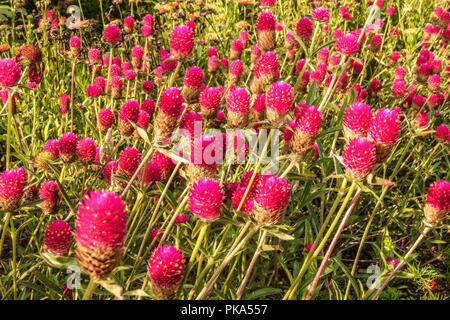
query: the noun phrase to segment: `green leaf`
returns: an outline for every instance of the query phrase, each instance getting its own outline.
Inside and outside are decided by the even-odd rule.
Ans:
[[[51,267],[62,269],[66,269],[70,266],[76,265],[78,264],[75,258],[71,257],[57,257],[49,253],[45,252],[44,252],[40,254],[44,261],[48,263]]]
[[[258,298],[267,297],[265,296],[273,295],[281,293],[282,290],[280,288],[276,288],[268,287],[270,288],[265,288],[257,290],[244,297],[244,299],[249,300],[254,300]]]
[[[295,239],[296,238],[292,236],[274,229],[264,229],[269,233],[273,235],[282,240],[290,241]]]
[[[129,120],[129,121],[132,125],[141,138],[148,144],[151,145],[150,139],[149,139],[147,131],[143,129],[143,128],[139,126],[135,123],[133,121]]]
[[[123,290],[121,286],[117,285],[116,283],[103,280],[104,281],[98,281],[99,284],[105,289],[114,295],[117,299],[122,300],[124,300],[125,299],[122,293]]]

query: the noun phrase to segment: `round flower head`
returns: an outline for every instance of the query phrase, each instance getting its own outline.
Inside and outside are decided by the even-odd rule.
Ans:
[[[241,202],[246,190],[246,187],[239,187],[233,192],[232,197],[232,205],[233,209],[237,210]],[[252,211],[254,202],[253,193],[248,193],[244,202],[241,209],[244,214],[250,215]]]
[[[19,81],[21,77],[21,69],[20,64],[17,63],[15,59],[5,58],[4,58],[0,60],[0,86],[4,87],[8,87],[16,85]]]
[[[263,7],[270,7],[274,6],[276,1],[274,0],[261,0],[260,2],[260,6]]]
[[[296,29],[297,35],[301,38],[305,40],[309,40],[312,36],[313,23],[312,22],[309,18],[305,17],[303,17],[297,22]]]
[[[304,133],[308,135],[317,135],[318,132],[322,123],[322,116],[320,111],[314,106],[307,106],[301,109],[301,113],[297,119],[295,128]]]
[[[284,179],[271,175],[263,175],[255,189],[252,216],[254,217],[258,224],[265,225],[270,225],[278,223],[283,219],[290,196],[290,186]]]
[[[203,128],[203,119],[201,115],[197,113],[187,111],[189,112],[186,112],[180,124],[181,134],[183,136],[189,139],[194,139],[196,133],[198,134],[201,133],[201,128]]]
[[[119,156],[119,160],[118,165],[120,169],[131,175],[135,172],[139,165],[140,161],[140,152],[136,149],[132,147],[128,147],[121,152]]]
[[[217,56],[218,55],[217,50],[215,47],[209,47],[208,50],[208,57],[215,56]]]
[[[125,80],[130,81],[134,79],[135,78],[135,74],[132,70],[128,70],[123,73],[123,76]]]
[[[57,159],[59,158],[59,141],[55,139],[49,139],[51,140],[47,140],[44,146],[43,151],[50,152],[56,160]]]
[[[69,42],[69,46],[72,48],[80,48],[81,44],[81,41],[79,37],[75,36],[71,37],[71,38]]]
[[[161,171],[161,179],[162,181],[166,181],[169,177],[175,167],[175,164],[173,160],[169,157],[162,153],[158,151],[156,151],[152,159],[153,161],[157,162],[159,167]]]
[[[94,84],[101,88],[103,92],[104,90],[105,92],[106,85],[106,81],[103,77],[99,76],[94,79]]]
[[[76,154],[76,149],[78,140],[76,135],[70,132],[66,133],[65,133],[60,137],[59,142],[59,151],[60,157],[62,161],[67,163],[72,162],[75,160]]]
[[[259,95],[255,98],[252,108],[257,112],[264,112],[264,111],[266,107],[266,96],[264,93]]]
[[[109,43],[114,44],[119,42],[120,40],[120,28],[114,25],[110,25],[106,27],[104,31],[104,40]]]
[[[55,220],[48,225],[45,231],[44,240],[44,247],[46,251],[56,256],[65,256],[69,249],[72,239],[71,229],[69,225],[65,221],[61,220]]]
[[[291,109],[292,102],[293,98],[293,90],[292,86],[282,81],[280,81],[273,84],[272,85],[267,92],[266,99],[267,97],[267,117],[271,124],[275,126],[279,126],[282,122],[285,116]]]
[[[343,120],[344,135],[347,140],[349,140],[355,137],[366,137],[371,120],[373,115],[370,106],[366,104],[362,103],[356,103],[347,108],[344,115]]]
[[[43,183],[39,191],[39,199],[47,199],[39,204],[45,213],[56,213],[58,210],[61,198],[61,193],[57,184],[55,181],[48,180]]]
[[[312,12],[312,18],[321,22],[328,22],[330,16],[328,10],[322,7],[316,7]]]
[[[86,90],[86,93],[88,97],[96,97],[100,96],[102,92],[102,88],[94,84],[93,85],[89,85]]]
[[[259,16],[256,22],[258,32],[262,31],[266,31],[270,30],[271,31],[275,31],[276,21],[276,19],[270,11],[263,11]]]
[[[173,298],[178,290],[179,283],[180,283],[183,276],[184,264],[185,262],[184,257],[180,250],[173,246],[169,245],[163,245],[154,251],[151,257],[148,261],[148,266],[147,266],[150,279],[150,286],[154,294],[160,299],[165,300]]]
[[[152,35],[153,28],[151,26],[147,25],[143,25],[141,28],[141,32],[144,37],[148,37]]]
[[[152,15],[150,14],[146,14],[143,18],[143,24],[149,26],[153,26],[154,22],[154,19]]]
[[[380,50],[382,43],[382,36],[377,34],[373,35],[370,41],[370,50],[374,52],[378,52]]]
[[[428,79],[428,88],[432,91],[434,92],[438,91],[440,86],[441,80],[440,76],[437,74],[432,74]]]
[[[210,223],[214,221],[219,217],[222,204],[224,196],[224,191],[220,186],[218,182],[213,179],[209,178],[203,178],[196,182],[191,188],[189,197],[188,202],[189,210],[198,218],[203,221]]]
[[[247,172],[246,172],[241,179],[240,184],[239,186],[242,188],[247,188],[253,175],[254,171],[252,170]],[[251,193],[255,193],[254,192],[261,178],[261,174],[257,173],[256,174],[252,183],[252,184],[249,189]]]
[[[153,85],[152,81],[148,80],[146,80],[145,82],[144,80],[142,87],[144,92],[147,93],[151,93],[151,90],[152,92],[154,86]]]
[[[208,87],[200,92],[199,100],[201,108],[201,112],[203,116],[207,118],[211,118],[215,115],[215,111],[219,108],[223,93],[223,87]]]
[[[98,116],[100,128],[102,132],[102,134],[106,134],[107,130],[111,127],[114,121],[114,116],[113,112],[109,109],[104,108],[106,109],[100,109]]]
[[[369,174],[372,169],[376,159],[376,150],[375,145],[365,138],[354,138],[347,143],[344,149],[343,154],[343,161],[346,168],[346,172],[352,179],[361,181]]]
[[[138,119],[139,112],[140,108],[139,103],[135,100],[129,100],[123,104],[119,112],[119,119],[126,121],[130,120],[134,122],[136,122]]]
[[[231,53],[230,60],[239,59],[244,48],[244,47],[241,40],[239,39],[235,39],[237,40],[233,40],[231,44]]]
[[[128,15],[125,19],[124,17],[124,25],[125,29],[127,32],[131,32],[131,29],[132,31],[134,25],[134,21],[133,17],[129,16]]]
[[[190,56],[192,52],[194,45],[194,34],[192,30],[188,27],[184,25],[177,25],[174,29],[171,35],[170,40],[170,54],[174,56],[178,60],[182,60]]]
[[[274,52],[268,51],[261,56],[257,59],[254,71],[254,77],[258,79],[262,79],[266,83],[270,83],[277,77],[278,65],[278,59]]]
[[[247,31],[245,30],[241,30],[239,33],[239,39],[241,42],[244,48],[247,46],[249,36]]]
[[[204,78],[204,74],[201,68],[197,67],[198,66],[193,66],[186,70],[185,76],[184,79],[184,85],[188,87],[192,87],[199,88],[202,86]]]
[[[137,125],[145,130],[147,130],[149,125],[150,120],[150,116],[149,115],[146,111],[142,110],[139,113],[137,122],[136,123]]]
[[[425,221],[432,225],[435,225],[447,218],[448,214],[450,211],[450,182],[443,180],[439,180],[434,183],[429,187],[426,199],[426,204],[424,210],[425,217]]]
[[[241,60],[237,59],[230,64],[229,71],[230,74],[239,78],[242,73],[243,69],[243,64]]]
[[[94,161],[96,154],[96,146],[94,141],[90,138],[83,138],[78,141],[77,148],[77,153],[80,160],[82,162],[85,164],[88,164]]]
[[[75,222],[75,239],[77,242],[75,253],[76,258],[81,269],[89,273],[95,279],[105,279],[119,263],[121,258],[121,249],[124,239],[127,221],[125,208],[126,204],[121,198],[114,193],[106,190],[99,191],[91,191],[83,198],[79,208],[77,218]]]
[[[178,89],[174,87],[171,87],[164,90],[161,95],[159,109],[164,113],[173,117],[177,118],[181,115],[182,111],[182,103],[184,102],[184,98]]]
[[[140,179],[144,181],[145,184],[154,183],[152,182],[160,181],[161,179],[161,171],[157,162],[155,161],[150,161],[147,165],[147,167],[142,169],[140,176]],[[144,176],[144,172],[145,174],[145,179]]]
[[[21,204],[23,195],[24,195],[24,190],[27,182],[28,176],[26,172],[23,168],[15,168],[1,173],[0,178],[0,207],[7,211],[12,212],[19,208]]]
[[[238,88],[229,93],[229,94],[226,100],[226,106],[228,111],[236,113],[247,113],[249,112],[250,102],[250,95],[245,88]]]
[[[354,54],[359,51],[358,50],[358,40],[357,36],[351,33],[347,33],[338,39],[335,45],[337,51],[343,54],[349,55]]]
[[[435,132],[436,139],[440,142],[445,142],[447,141],[450,134],[450,130],[447,125],[443,124],[440,124],[436,129],[436,134]]]
[[[383,144],[387,145],[391,145],[395,144],[398,136],[399,130],[399,121],[397,113],[389,109],[384,108],[377,111],[377,112],[371,121],[369,127],[368,135],[374,142]]]

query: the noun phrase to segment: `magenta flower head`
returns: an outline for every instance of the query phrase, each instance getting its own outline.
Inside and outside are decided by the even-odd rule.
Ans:
[[[440,124],[436,129],[435,135],[436,139],[440,142],[447,142],[450,135],[450,130],[447,125],[443,124]]]
[[[45,231],[44,240],[44,250],[51,254],[55,256],[64,256],[67,254],[72,241],[71,227],[63,220],[55,220],[48,225]]]
[[[365,138],[358,138],[358,137],[349,141],[346,145],[343,152],[343,162],[345,166],[347,175],[354,180],[361,181],[369,174],[373,167],[375,163],[376,157],[376,150],[375,145]]]
[[[208,72],[213,74],[216,73],[219,66],[219,60],[217,56],[213,55],[208,58]]]
[[[308,18],[307,17],[303,17],[297,22],[296,29],[297,35],[302,39],[307,42],[309,41],[309,40],[312,36],[313,29],[313,25],[312,21]]]
[[[143,180],[146,185],[150,183],[153,183],[157,181],[161,181],[161,171],[157,162],[155,161],[150,161],[147,165],[147,167],[142,169],[140,176],[141,180]],[[144,176],[144,172],[145,174],[145,179]]]
[[[142,87],[144,92],[148,94],[148,93],[152,93],[150,92],[152,91],[154,87],[152,81],[148,80],[146,80],[145,82],[144,80]]]
[[[237,39],[232,41],[230,51],[230,60],[240,59],[244,47],[241,40],[239,39]]]
[[[321,49],[317,52],[317,62],[320,63],[327,63],[329,57],[329,53],[330,53],[328,48],[325,47]]]
[[[189,209],[196,217],[205,222],[210,223],[218,219],[221,209],[224,197],[224,192],[219,183],[213,179],[209,178],[203,178],[196,182],[191,188],[189,197],[188,202]]]
[[[434,183],[429,187],[426,199],[426,202],[424,210],[425,218],[425,222],[433,226],[446,219],[450,210],[450,182],[443,180],[439,180]]]
[[[275,46],[276,42],[276,36],[275,32],[276,24],[276,19],[273,14],[269,11],[263,11],[259,16],[256,22],[256,25],[258,37],[258,44],[260,48],[264,51],[268,51],[272,50]]]
[[[90,49],[88,53],[88,61],[92,63],[96,63],[100,62],[101,54],[101,53],[98,49],[94,48],[92,49]]]
[[[60,157],[63,162],[68,163],[75,161],[76,157],[76,149],[78,140],[76,135],[70,132],[66,133],[65,133],[60,137],[59,142],[59,153]]]
[[[194,46],[194,34],[192,30],[188,27],[184,25],[177,25],[173,30],[170,40],[170,54],[175,57],[176,60],[183,60],[188,57],[192,55],[192,51]]]
[[[98,115],[99,123],[100,130],[102,134],[106,134],[109,128],[111,128],[112,125],[114,121],[114,116],[113,112],[109,109],[105,109],[107,108],[100,110]]]
[[[347,33],[338,39],[335,45],[336,50],[342,54],[351,55],[357,53],[359,49],[358,46],[358,40],[357,36],[351,33]]]
[[[271,7],[275,5],[276,0],[261,0],[260,2],[260,6],[263,7]]]
[[[129,16],[128,15],[125,19],[124,17],[124,29],[126,33],[128,33],[132,32],[134,25],[134,21],[133,17]]]
[[[267,97],[267,117],[272,126],[279,127],[284,120],[285,115],[291,110],[293,98],[293,90],[292,86],[285,82],[281,81],[272,84],[272,85],[267,92],[266,99]]]
[[[312,12],[312,18],[315,20],[322,22],[328,22],[330,17],[328,10],[322,7],[316,7]]]
[[[371,51],[376,53],[377,52],[380,50],[382,43],[382,36],[377,34],[376,34],[374,35],[373,35],[370,41],[370,49]]]
[[[202,116],[208,119],[214,118],[219,107],[223,94],[223,87],[208,87],[201,91],[199,98]]]
[[[252,108],[254,116],[255,121],[262,121],[264,118],[264,114],[266,107],[266,94],[262,93],[263,94],[260,94],[256,97],[252,106]]]
[[[344,137],[348,141],[356,137],[366,137],[369,129],[370,122],[373,116],[370,106],[366,104],[362,103],[355,103],[347,108],[344,115],[343,119],[343,123]]]
[[[377,150],[377,163],[383,163],[389,157],[391,149],[397,140],[400,128],[400,123],[398,113],[392,110],[384,108],[377,111],[377,112],[371,121],[369,127],[368,134],[369,140],[376,144]]]
[[[72,48],[80,48],[81,44],[81,39],[79,37],[75,36],[73,36],[69,41],[69,46]]]
[[[118,27],[114,25],[110,25],[106,27],[104,31],[104,40],[109,43],[111,44],[115,44],[119,42],[120,40],[120,36],[121,36],[119,27]]]
[[[47,140],[43,148],[43,151],[46,151],[51,153],[55,159],[58,159],[59,157],[59,141],[55,139],[49,139],[51,140]]]
[[[195,134],[197,134],[197,138],[201,132],[201,128],[203,128],[203,119],[201,115],[197,113],[188,111],[184,115],[181,121],[180,126],[181,135],[189,140],[191,140],[195,138]],[[197,133],[196,131],[196,127],[198,131]]]
[[[39,204],[44,212],[51,214],[57,212],[59,208],[61,199],[61,193],[57,184],[55,181],[48,180],[43,183],[39,191],[39,199],[47,199]]]
[[[243,46],[243,48],[246,48],[247,46],[249,36],[247,31],[245,30],[241,30],[239,33],[239,39],[241,42]]]
[[[198,102],[198,100],[201,90],[203,84],[204,76],[202,69],[197,66],[193,66],[186,71],[184,79],[184,85],[182,90],[182,94],[184,98],[187,103],[192,104]]]
[[[125,234],[127,220],[125,208],[126,204],[114,192],[110,192],[106,190],[99,191],[90,191],[83,199],[79,207],[77,218],[75,222],[75,239],[77,243],[75,252],[75,256],[81,269],[89,274],[95,279],[105,279],[121,261],[121,250]]]
[[[146,131],[148,128],[150,121],[150,117],[148,113],[146,111],[142,110],[139,113],[137,122],[136,123],[137,125]],[[136,137],[140,137],[138,133],[136,131],[135,133]]]
[[[18,209],[21,205],[25,187],[26,187],[28,176],[26,172],[23,168],[10,169],[12,170],[4,171],[0,176],[0,207],[7,211],[12,212]]]
[[[241,128],[246,127],[249,121],[250,101],[250,95],[245,88],[238,88],[230,92],[226,100],[227,116],[227,121],[230,127],[237,128]]]
[[[113,174],[117,173],[118,163],[115,161],[110,160],[106,165],[103,170],[103,179],[107,185],[111,185],[112,178]]]
[[[121,134],[126,137],[134,133],[134,128],[130,121],[136,123],[138,119],[139,115],[140,108],[139,103],[135,100],[129,100],[123,104],[119,112],[118,119],[119,117],[118,125],[118,129]]]
[[[290,186],[284,179],[271,175],[263,175],[260,179],[255,189],[253,209],[251,214],[255,220],[260,225],[273,225],[279,223],[283,219],[290,197]]]
[[[100,96],[102,92],[102,88],[96,85],[97,84],[91,84],[93,85],[89,85],[86,90],[86,95],[89,97],[98,97]]]
[[[228,79],[231,85],[232,84],[236,84],[239,80],[243,71],[243,64],[241,60],[237,59],[230,64],[229,68]]]
[[[77,153],[78,157],[83,164],[87,165],[94,161],[96,154],[96,145],[94,141],[90,138],[83,138],[78,141],[77,148]]]
[[[162,153],[158,151],[156,151],[152,159],[153,160],[157,162],[161,171],[161,180],[163,181],[167,181],[167,180],[170,176],[172,172],[175,167],[175,164],[173,160],[169,157]]]
[[[5,87],[10,87],[16,85],[19,81],[21,77],[21,68],[19,63],[17,63],[15,59],[5,58],[4,58],[0,60],[0,86]]]
[[[118,165],[120,170],[131,176],[135,172],[139,165],[140,161],[140,152],[136,149],[132,147],[127,147],[129,148],[125,148],[121,153],[120,152]]]
[[[163,245],[154,251],[151,257],[148,261],[148,266],[147,266],[150,279],[150,287],[152,291],[158,299],[165,300],[172,299],[176,294],[183,275],[184,266],[185,262],[184,257],[180,250],[173,246],[169,245]]]
[[[237,210],[244,195],[246,190],[246,187],[239,187],[233,192],[231,200],[232,200],[232,205],[233,209]],[[251,215],[253,208],[254,200],[254,196],[253,192],[250,192],[245,199],[241,209],[242,212],[247,215]]]
[[[171,87],[164,90],[161,95],[159,108],[164,114],[169,115],[177,119],[181,114],[183,110],[182,107],[182,103],[184,102],[184,98],[178,89],[174,87]]]
[[[301,109],[295,124],[294,134],[291,141],[292,151],[299,157],[303,157],[313,147],[317,135],[322,123],[322,115],[320,111],[314,106],[305,106],[301,108]]]
[[[257,44],[254,44],[251,49],[251,63],[254,64],[255,64],[258,58],[260,57],[262,53]]]

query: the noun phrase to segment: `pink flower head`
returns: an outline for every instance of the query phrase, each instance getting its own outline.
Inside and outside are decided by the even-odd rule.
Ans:
[[[386,8],[386,11],[387,15],[391,16],[395,14],[396,11],[395,8],[396,7],[390,6]]]
[[[237,40],[233,40],[231,44],[231,50],[234,51],[239,52],[237,53],[241,54],[243,50],[243,45],[241,40],[239,39],[235,39]]]
[[[71,38],[69,42],[69,46],[72,48],[80,48],[81,44],[81,41],[79,37],[75,36],[71,37]]]
[[[228,66],[228,59],[224,57],[225,58],[220,59],[220,62],[223,67],[223,68],[227,68]]]
[[[230,92],[226,100],[226,104],[227,110],[232,112],[239,113],[245,113],[249,112],[250,104],[250,95],[246,89],[242,88],[238,88]]]
[[[372,169],[376,159],[376,149],[375,145],[365,138],[354,138],[347,143],[344,149],[343,154],[343,161],[346,168],[346,172],[354,179],[358,180],[362,180]]]
[[[356,103],[348,107],[344,115],[343,120],[343,126],[345,130],[349,130],[352,134],[361,137],[366,137],[372,117],[372,112],[369,105],[362,103]]]
[[[317,62],[320,63],[327,63],[329,56],[329,52],[328,48],[325,47],[321,49],[317,52]]]
[[[280,114],[284,115],[288,113],[291,109],[292,102],[293,98],[293,90],[292,86],[282,81],[280,81],[273,84],[269,89],[267,93],[267,108],[272,110]]]
[[[134,24],[134,20],[133,17],[129,16],[128,15],[125,19],[124,17],[124,27],[129,29],[133,29]]]
[[[154,86],[153,85],[152,81],[148,80],[146,80],[145,82],[144,80],[142,87],[144,92],[147,93],[151,93],[151,90],[152,92]]]
[[[128,81],[130,81],[134,79],[135,77],[135,73],[131,70],[126,70],[123,74],[124,79]]]
[[[174,28],[170,38],[170,52],[177,60],[185,58],[191,55],[194,45],[194,34],[192,30],[188,27],[184,25],[179,25]]]
[[[313,30],[313,25],[312,21],[308,18],[306,17],[302,17],[297,23],[296,28],[297,34],[300,38],[304,39],[308,39],[311,38]]]
[[[136,149],[132,147],[128,147],[121,152],[119,156],[119,160],[118,165],[121,169],[130,174],[134,173],[138,167],[140,162],[140,152]]]
[[[103,178],[108,185],[112,184],[111,183],[111,181],[112,175],[116,173],[118,167],[118,163],[115,161],[109,161],[106,165],[103,170]]]
[[[190,191],[188,202],[189,210],[198,218],[203,221],[210,223],[217,219],[219,217],[221,209],[224,196],[224,191],[220,186],[218,182],[213,179],[209,178],[203,178],[196,182],[195,182]]]
[[[137,122],[136,123],[137,125],[145,130],[147,130],[150,122],[150,117],[148,113],[146,111],[142,110],[139,113]]]
[[[218,109],[222,98],[223,92],[223,88],[221,87],[208,87],[201,91],[199,98],[199,101],[201,105],[201,107],[211,110]]]
[[[112,76],[111,82],[110,84],[111,88],[115,88],[118,89],[122,88],[123,83],[121,77],[119,76],[114,76],[113,78]]]
[[[113,112],[109,109],[105,108],[100,110],[98,116],[100,125],[105,128],[110,128],[112,125],[114,121],[114,117]]]
[[[76,148],[78,140],[76,135],[71,132],[67,132],[62,135],[59,140],[59,150],[60,154],[64,154],[71,155],[76,153]]]
[[[247,31],[245,30],[241,30],[239,33],[239,39],[241,42],[244,48],[245,47],[247,46],[249,36]]]
[[[140,176],[140,179],[144,181],[145,184],[154,183],[152,182],[160,181],[161,179],[161,170],[159,167],[158,163],[155,161],[150,161],[147,165],[147,167],[142,169]],[[145,179],[144,176],[144,171],[145,173]]]
[[[0,178],[0,206],[5,210],[10,211],[14,211],[19,208],[21,204],[22,198],[27,181],[28,177],[26,171],[22,168],[15,168],[1,173]]]
[[[17,63],[15,59],[5,58],[4,58],[0,60],[0,86],[6,87],[10,87],[16,85],[19,81],[21,77],[21,69],[20,64]]]
[[[197,113],[193,112],[186,112],[180,124],[180,128],[182,131],[182,135],[185,136],[190,139],[194,139],[195,137],[195,133],[199,134],[201,131],[198,133],[196,132],[196,128],[203,128],[203,119],[201,115]]]
[[[202,69],[197,66],[193,66],[186,70],[185,76],[184,79],[184,85],[188,87],[200,88],[202,86],[204,78],[204,74],[202,70]]]
[[[390,61],[395,62],[397,61],[400,55],[398,51],[394,51],[390,56]]]
[[[448,139],[450,135],[450,130],[447,125],[443,124],[440,124],[436,129],[435,138],[440,142],[446,142]]]
[[[256,62],[255,68],[254,70],[254,74],[256,78],[267,77],[272,78],[277,74],[278,66],[278,59],[275,53],[271,52],[272,51],[267,51],[261,56],[260,56]]]
[[[313,135],[313,136],[317,134],[321,126],[322,122],[322,115],[320,111],[314,106],[306,106],[300,110],[302,111],[296,121],[296,129],[305,134],[309,135]]]
[[[137,45],[132,48],[131,55],[132,58],[136,58],[140,59],[144,56],[143,55],[144,52],[142,47],[138,45]]]
[[[291,187],[284,179],[276,176],[267,174],[262,176],[259,181],[255,189],[254,198],[255,203],[264,210],[272,212],[282,210],[286,207],[289,201],[290,195],[290,191]]]
[[[144,37],[148,37],[152,35],[153,28],[151,26],[147,25],[143,25],[141,28],[141,32]]]
[[[71,229],[69,225],[65,221],[61,220],[55,220],[48,225],[45,231],[44,240],[44,245],[46,250],[50,253],[56,256],[62,256],[66,255],[69,249],[72,239]]]
[[[255,98],[253,105],[253,109],[258,112],[262,112],[265,110],[266,104],[266,96],[264,93],[259,95]]]
[[[145,99],[144,101],[143,99],[141,106],[141,110],[147,112],[150,118],[151,118],[155,110],[155,102],[151,99]]]
[[[338,39],[335,45],[337,51],[343,54],[349,55],[354,54],[359,51],[358,50],[358,39],[355,35],[351,33],[347,33]]]
[[[263,11],[259,16],[256,22],[257,31],[259,32],[264,31],[275,31],[276,23],[276,19],[273,14],[269,11]]]
[[[148,270],[149,276],[154,283],[159,286],[163,287],[176,284],[180,282],[183,276],[184,264],[185,262],[184,257],[180,250],[173,246],[169,245],[163,245],[154,251],[151,257],[148,261]]]
[[[158,163],[159,167],[163,173],[164,174],[170,173],[175,167],[175,164],[173,160],[169,157],[162,153],[158,151],[156,151],[152,159]]]
[[[137,122],[140,108],[139,103],[135,100],[129,100],[124,103],[120,109],[118,119],[128,122],[128,120],[130,120],[134,122]]]
[[[312,18],[315,20],[322,22],[328,22],[328,21],[330,17],[328,10],[322,7],[316,7],[312,12]]]
[[[182,213],[179,213],[175,219],[174,224],[176,225],[180,224],[185,223],[189,220],[189,216]]]
[[[429,205],[435,209],[439,210],[443,210],[448,212],[450,209],[450,182],[443,180],[438,180],[429,187],[426,199],[426,204]]]
[[[106,190],[91,191],[82,199],[75,224],[75,240],[84,247],[92,249],[105,248],[113,248],[120,247],[123,243],[127,221],[125,208],[126,203],[121,200],[121,197],[116,196],[114,192],[110,192]]]
[[[259,57],[262,53],[257,44],[256,44],[252,46],[251,50],[251,54],[257,57]]]
[[[439,74],[432,74],[428,79],[428,88],[432,91],[438,91],[440,86],[441,80]]]
[[[385,145],[393,145],[397,140],[400,128],[399,123],[398,113],[392,110],[384,108],[377,111],[377,112],[371,121],[369,127],[368,135],[375,143],[379,143]]]
[[[104,31],[104,40],[109,43],[114,44],[119,42],[120,40],[120,36],[121,36],[119,27],[118,27],[114,25],[110,25],[106,27]]]
[[[378,52],[380,50],[382,43],[382,36],[377,34],[376,34],[372,36],[370,43],[370,50],[374,52]]]
[[[397,267],[399,263],[397,259],[393,258],[389,258],[391,257],[387,258],[386,263],[394,268],[396,268]]]
[[[244,188],[246,189],[250,183],[251,178],[253,175],[254,171],[252,170],[247,172],[246,172],[241,179],[239,187]],[[261,174],[257,173],[256,174],[253,181],[251,186],[250,187],[249,192],[253,194],[256,189],[256,187],[258,184],[261,178]]]
[[[103,77],[99,76],[94,79],[94,84],[101,88],[102,91],[105,91],[106,85],[106,81]]]
[[[399,79],[398,79],[394,81],[392,89],[392,94],[398,98],[399,98],[403,97],[406,88],[404,83],[403,80]]]
[[[241,202],[246,190],[246,187],[238,187],[233,193],[231,198],[232,202],[232,205],[233,209],[237,210],[239,206],[240,202]],[[248,192],[246,199],[245,199],[241,209],[244,214],[250,215],[252,211],[253,207],[254,198],[253,192],[249,193]]]
[[[154,23],[154,19],[152,15],[150,14],[148,14],[143,17],[143,25],[146,25],[152,27]]]
[[[96,97],[100,96],[102,92],[102,88],[94,84],[93,85],[89,85],[86,90],[86,93],[88,97]]]
[[[230,64],[229,71],[229,73],[239,78],[241,76],[243,69],[243,64],[241,60],[237,59]]]
[[[274,6],[276,1],[274,0],[261,0],[260,2],[260,6],[263,7],[270,7]]]
[[[159,108],[163,113],[171,116],[177,119],[181,114],[183,110],[182,105],[184,99],[181,93],[177,88],[173,87],[169,87],[162,92],[160,99],[160,103]]]
[[[343,33],[341,29],[338,28],[334,30],[332,34],[332,39],[340,39],[343,35]]]
[[[76,150],[79,158],[82,162],[86,164],[90,163],[95,160],[96,152],[96,145],[94,141],[90,138],[83,138],[78,141]]]
[[[432,70],[433,73],[438,74],[442,71],[442,61],[439,59],[435,59],[437,60],[433,60],[431,64]]]
[[[207,55],[208,53],[208,57],[215,56],[217,56],[217,49],[214,47],[209,47],[208,50]]]

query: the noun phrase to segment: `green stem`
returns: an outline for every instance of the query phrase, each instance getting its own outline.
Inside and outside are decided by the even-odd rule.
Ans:
[[[11,134],[12,106],[12,98],[13,100],[12,93],[12,89],[11,92],[8,88],[8,95],[9,99],[7,115],[7,139],[6,148],[7,146],[6,155],[6,170],[10,170],[10,152],[11,138]]]
[[[9,222],[11,217],[12,213],[8,211],[6,214],[5,222],[3,228],[0,240],[0,259],[2,255],[2,252],[3,246],[7,231]]]
[[[83,296],[82,300],[91,300],[93,294],[97,286],[96,281],[91,278]]]
[[[17,236],[16,231],[14,225],[14,220],[10,218],[10,232],[12,243],[12,266],[13,286],[13,290],[14,300],[17,300],[17,261],[16,263],[17,255],[17,242],[16,244]]]

